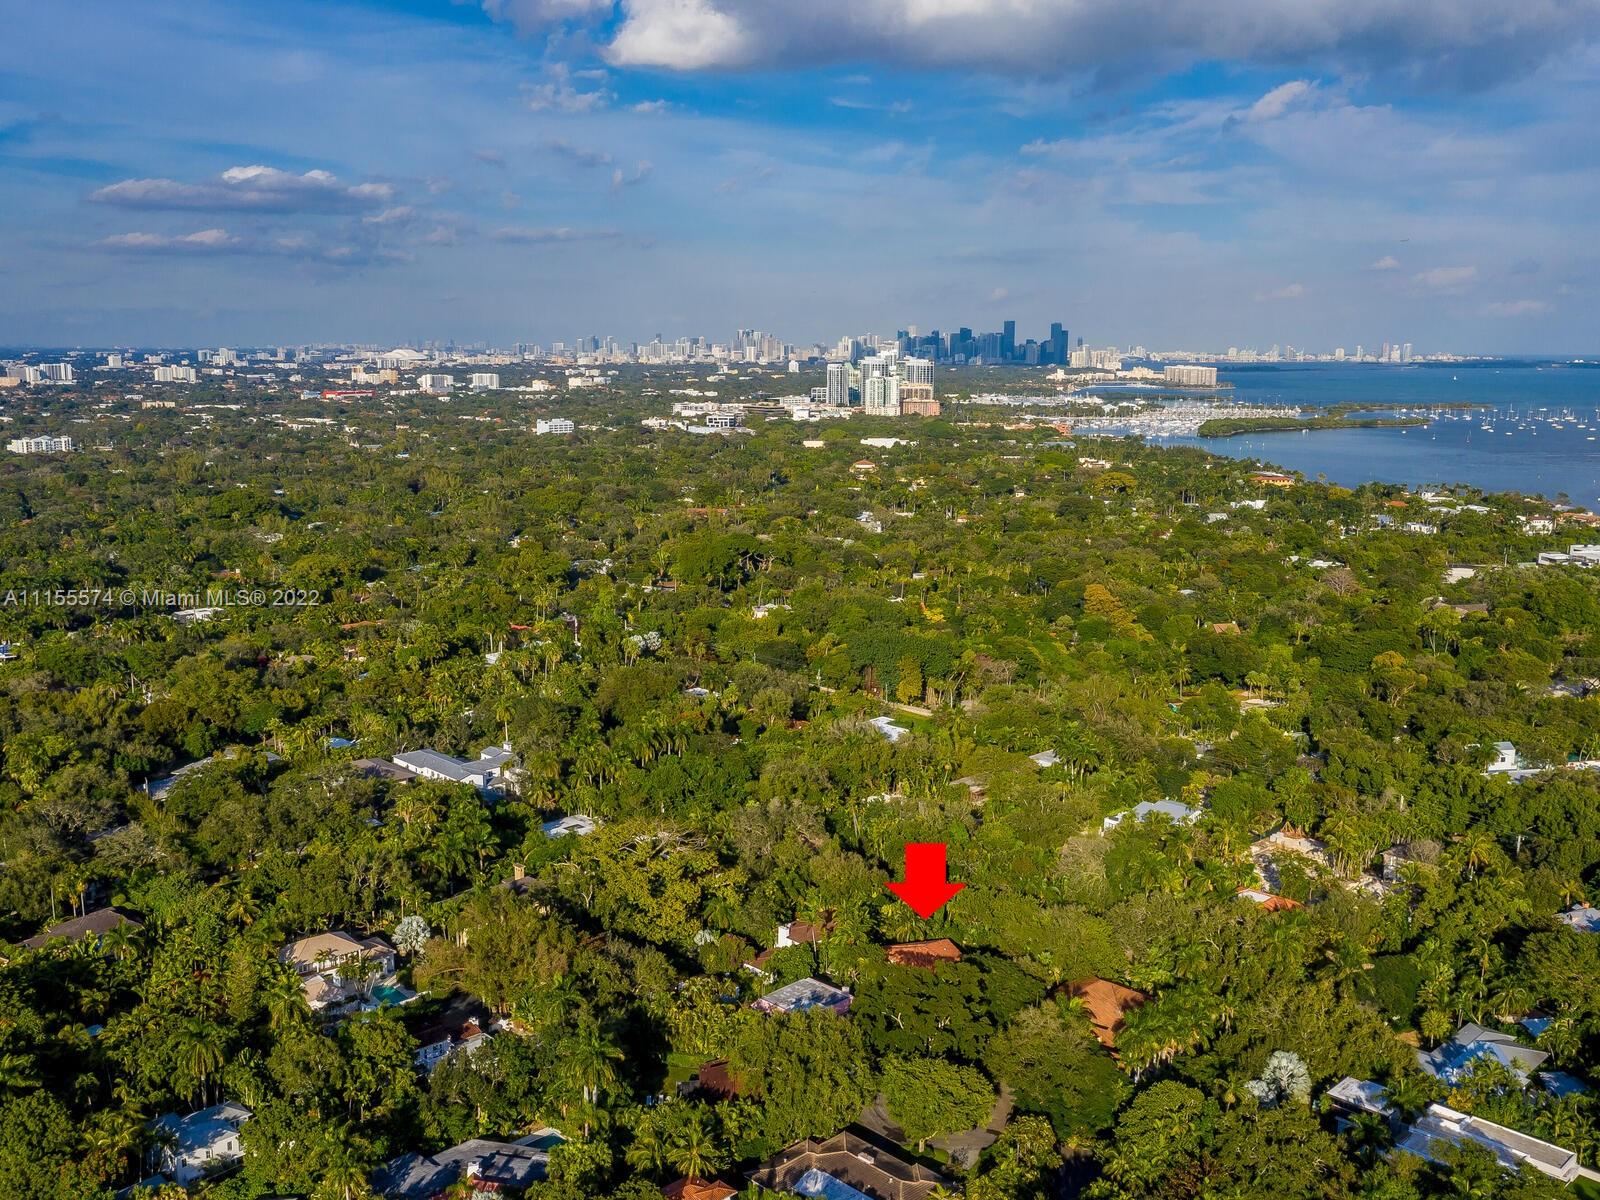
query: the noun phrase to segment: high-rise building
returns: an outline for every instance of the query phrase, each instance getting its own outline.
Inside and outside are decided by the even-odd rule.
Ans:
[[[72,383],[74,379],[74,370],[70,364],[63,362],[42,365],[42,371],[43,377],[51,382],[64,383]]]
[[[1051,323],[1048,352],[1047,356],[1040,356],[1047,362],[1065,366],[1068,360],[1068,353],[1069,335],[1063,324],[1059,322]]]
[[[454,387],[454,377],[448,374],[423,374],[418,377],[418,386],[422,391],[432,394],[446,394]]]
[[[490,372],[483,372],[479,373],[472,373],[469,378],[469,386],[474,389],[498,389],[500,385],[500,377],[498,373]]]
[[[20,454],[50,453],[69,453],[74,451],[75,445],[71,436],[58,436],[45,435],[19,438],[8,441],[6,447],[9,452]]]
[[[850,405],[849,366],[847,362],[831,362],[826,369],[826,383],[825,388],[826,402],[830,407],[844,408]]]
[[[1217,369],[1213,367],[1190,365],[1167,365],[1164,369],[1164,378],[1166,382],[1187,387],[1214,387],[1217,383]]]
[[[875,374],[863,378],[863,397],[865,414],[871,416],[901,416],[898,377],[886,374]]]
[[[1016,322],[1012,320],[1006,320],[1003,325],[1000,346],[1000,356],[1006,360],[1014,359],[1016,347]]]

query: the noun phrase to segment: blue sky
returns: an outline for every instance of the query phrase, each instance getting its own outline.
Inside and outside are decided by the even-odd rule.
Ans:
[[[1205,348],[1286,343],[1318,348],[1407,340],[1422,350],[1600,353],[1600,1],[1370,0],[542,0],[232,3],[84,0],[65,5],[2,0],[9,33],[0,120],[0,344],[244,344],[440,339],[547,342],[596,332],[629,339],[767,328],[797,342],[907,326],[996,328],[1008,316],[1033,335],[1055,318],[1093,343]]]

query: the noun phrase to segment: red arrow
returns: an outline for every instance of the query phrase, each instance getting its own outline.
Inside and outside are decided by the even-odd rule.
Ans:
[[[905,847],[905,882],[889,882],[885,885],[924,919],[929,918],[965,887],[964,883],[948,882],[947,845],[943,843],[908,843]]]

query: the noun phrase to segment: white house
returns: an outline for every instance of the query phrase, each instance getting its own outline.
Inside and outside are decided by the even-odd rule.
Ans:
[[[1199,812],[1179,802],[1165,799],[1157,802],[1141,802],[1132,809],[1103,818],[1102,831],[1109,831],[1131,815],[1136,822],[1143,823],[1152,816],[1159,816],[1174,824],[1193,824],[1200,816]]]
[[[569,835],[586,836],[594,832],[598,827],[598,821],[593,817],[583,814],[570,814],[542,823],[541,828],[547,838],[554,839]]]
[[[244,1158],[239,1128],[254,1115],[250,1109],[232,1102],[225,1102],[185,1116],[171,1113],[156,1119],[149,1125],[158,1143],[157,1155],[160,1171],[179,1184],[186,1185],[239,1163]]]
[[[493,745],[483,749],[476,760],[467,760],[426,748],[394,755],[391,762],[423,777],[447,782],[466,783],[484,792],[498,791],[512,763],[513,756],[508,745]]]

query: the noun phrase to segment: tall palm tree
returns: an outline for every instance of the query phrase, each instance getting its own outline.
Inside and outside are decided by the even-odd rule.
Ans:
[[[16,1053],[7,1053],[0,1056],[0,1095],[12,1096],[33,1090],[38,1084],[38,1077],[34,1062],[29,1056]]]
[[[715,1170],[718,1164],[711,1126],[704,1109],[698,1105],[687,1105],[681,1110],[673,1124],[668,1149],[670,1166],[688,1178],[703,1178]]]
[[[274,971],[264,987],[265,1004],[271,1029],[280,1029],[304,1022],[310,1015],[302,982],[292,970],[281,967]]]
[[[225,1064],[222,1032],[215,1024],[201,1017],[194,1017],[185,1022],[179,1032],[179,1055],[182,1068],[195,1083],[196,1091],[204,1102],[208,1088]]]
[[[670,1160],[668,1132],[660,1118],[662,1112],[658,1110],[641,1121],[635,1131],[634,1139],[627,1149],[625,1157],[628,1164],[641,1172],[653,1174],[664,1172],[671,1164]]]
[[[566,1043],[562,1071],[568,1083],[578,1088],[584,1105],[597,1105],[602,1094],[616,1083],[617,1073],[614,1063],[623,1057],[621,1049],[597,1023],[587,1023]],[[589,1131],[587,1118],[583,1129],[586,1137]]]

